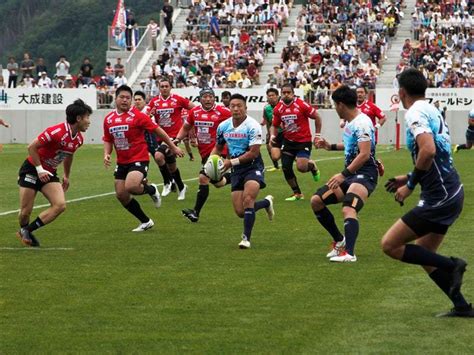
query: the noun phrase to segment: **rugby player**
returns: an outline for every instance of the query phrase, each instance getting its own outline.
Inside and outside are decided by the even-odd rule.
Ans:
[[[473,109],[469,112],[468,119],[468,127],[466,131],[466,144],[456,145],[453,152],[457,153],[459,149],[460,150],[467,149],[471,149],[472,146],[474,142],[474,109]]]
[[[271,145],[270,137],[271,135],[270,133],[272,124],[273,116],[273,110],[279,101],[279,91],[275,88],[270,88],[266,90],[267,99],[267,103],[264,107],[261,125],[267,127],[266,142],[267,150],[273,164],[273,168],[266,169],[267,172],[279,171],[280,170],[278,161],[281,155],[281,147],[283,136],[281,127],[278,131],[278,134],[275,140],[276,142],[274,146]]]

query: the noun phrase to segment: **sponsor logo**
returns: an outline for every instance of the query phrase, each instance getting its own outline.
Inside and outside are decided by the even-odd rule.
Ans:
[[[110,133],[121,132],[130,130],[128,125],[122,125],[120,126],[110,127],[109,130]]]

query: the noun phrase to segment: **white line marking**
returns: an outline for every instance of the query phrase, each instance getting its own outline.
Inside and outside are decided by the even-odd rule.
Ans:
[[[41,247],[0,247],[0,250],[7,250],[12,251],[21,250],[25,250],[44,251],[66,251],[75,250],[74,248],[58,247],[43,248]]]
[[[112,195],[116,193],[114,192],[110,192],[106,193],[95,195],[78,198],[65,201],[67,202],[65,203],[70,203],[82,201]],[[334,157],[318,159],[314,160],[317,162],[342,159],[345,157],[343,156],[337,156],[339,157]],[[19,212],[21,210],[17,209],[16,210],[12,210],[3,212],[0,213],[0,216],[4,216]],[[42,208],[47,207],[50,205],[48,204],[44,204],[42,205],[38,205],[33,208],[34,209]],[[183,180],[183,182],[186,182],[198,180],[198,178],[193,178],[189,179]],[[385,153],[393,151],[393,149],[389,150],[385,150],[376,153],[378,154]],[[271,167],[273,166],[268,166],[264,168],[266,169]],[[158,184],[156,185],[161,186],[164,184],[160,183],[162,184]]]

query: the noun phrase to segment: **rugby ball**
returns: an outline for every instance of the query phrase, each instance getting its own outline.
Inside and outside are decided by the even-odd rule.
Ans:
[[[205,173],[211,180],[216,181],[220,181],[221,179],[224,167],[224,162],[222,158],[218,155],[210,155],[204,166],[204,169]]]

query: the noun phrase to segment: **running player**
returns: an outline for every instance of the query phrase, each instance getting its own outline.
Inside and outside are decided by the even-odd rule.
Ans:
[[[460,150],[467,149],[471,149],[472,146],[474,142],[474,109],[473,109],[469,112],[468,119],[468,127],[466,133],[466,144],[458,145],[455,146],[454,151],[456,153]]]
[[[203,166],[207,160],[216,143],[216,131],[220,123],[231,117],[230,110],[220,105],[215,105],[215,92],[210,88],[203,88],[200,92],[200,101],[201,105],[197,106],[190,110],[186,121],[177,136],[177,139],[180,140],[187,136],[193,129],[195,132],[198,149],[201,156],[201,162]],[[209,182],[213,183],[215,187],[221,187],[230,181],[229,176],[225,177],[220,181],[211,181],[205,174],[204,167],[199,173],[199,187],[195,204],[194,209],[186,209],[182,210],[183,215],[192,222],[198,222],[201,211],[209,195]]]
[[[281,127],[278,131],[275,147],[272,147],[270,140],[270,133],[272,124],[273,116],[273,110],[279,101],[279,91],[275,88],[270,88],[266,90],[267,99],[267,103],[263,110],[263,115],[261,123],[262,126],[266,126],[267,130],[266,139],[266,144],[268,152],[273,164],[273,168],[266,169],[267,172],[272,172],[280,170],[278,162],[280,158],[280,150],[283,136]]]
[[[189,157],[190,162],[191,161],[194,161],[194,158],[191,145],[191,139],[194,137],[189,136],[184,138],[183,139],[182,141],[184,142],[186,151]],[[182,112],[182,117],[183,123],[186,122],[187,119],[189,114],[189,110],[185,109],[183,109]]]
[[[263,161],[260,154],[260,147],[262,143],[262,134],[261,127],[257,121],[247,115],[247,109],[245,97],[239,94],[232,94],[230,101],[230,108],[232,117],[221,123],[217,130],[217,143],[211,154],[221,155],[227,143],[230,159],[224,159],[224,170],[232,168],[231,177],[231,192],[233,205],[236,215],[244,220],[244,228],[239,248],[246,249],[251,247],[250,240],[255,218],[255,212],[265,207],[269,219],[272,220],[274,215],[273,204],[273,198],[270,194],[262,200],[256,201],[259,191],[265,187],[263,171],[264,170]]]
[[[117,165],[114,173],[116,197],[125,208],[141,222],[139,226],[132,231],[137,232],[142,232],[153,227],[154,223],[142,210],[137,200],[132,195],[149,194],[156,208],[160,207],[161,201],[157,185],[153,184],[148,185],[144,180],[147,176],[149,158],[144,133],[145,129],[152,132],[161,138],[176,155],[183,156],[183,152],[175,146],[166,133],[148,116],[132,106],[132,91],[130,87],[123,85],[116,90],[116,109],[105,117],[103,126],[104,132],[104,164],[107,169],[111,164],[111,154],[114,146],[117,154]]]
[[[294,92],[294,87],[290,84],[284,84],[281,90],[281,100],[273,110],[272,132],[270,138],[272,146],[277,145],[278,130],[283,127],[283,135],[282,154],[281,158],[283,171],[286,181],[293,191],[293,195],[286,199],[286,201],[295,201],[305,199],[298,184],[296,176],[293,170],[293,163],[296,159],[297,170],[303,173],[311,172],[315,182],[320,180],[320,173],[314,161],[310,159],[312,144],[312,136],[309,123],[309,119],[315,120],[315,141],[319,141],[321,134],[321,119],[316,110],[303,100],[295,97]]]
[[[148,105],[150,115],[154,117],[156,122],[167,134],[170,138],[175,139],[183,123],[182,114],[182,109],[190,109],[195,106],[191,101],[186,98],[171,93],[171,83],[169,79],[165,78],[159,80],[159,85],[160,95],[152,99]],[[178,200],[184,200],[187,187],[183,182],[178,168],[176,164],[176,156],[170,150],[166,144],[161,144],[158,149],[156,156],[159,162],[160,170],[164,169],[165,163],[179,191]],[[171,183],[164,185],[162,195],[167,196],[171,191]]]
[[[399,79],[399,97],[406,111],[405,118],[407,147],[411,154],[415,169],[411,173],[389,179],[386,185],[387,191],[395,193],[395,200],[402,204],[411,194],[418,183],[421,188],[420,200],[416,206],[392,225],[382,238],[381,245],[384,252],[391,257],[403,262],[422,266],[434,282],[453,302],[455,308],[441,316],[464,317],[474,317],[472,306],[465,300],[461,292],[462,279],[467,263],[460,258],[441,256],[437,251],[450,227],[462,212],[464,197],[464,190],[457,172],[452,163],[450,140],[448,129],[439,111],[425,100],[427,82],[423,74],[417,70],[412,68],[401,72]],[[415,244],[408,244],[414,240]]]
[[[333,262],[354,262],[358,260],[355,254],[355,245],[359,232],[358,214],[377,185],[378,176],[375,155],[375,141],[374,128],[368,116],[360,112],[356,106],[357,97],[355,90],[343,85],[333,92],[332,96],[338,116],[346,121],[343,138],[343,143],[331,144],[324,139],[317,143],[317,147],[329,150],[344,150],[345,156],[345,166],[342,172],[333,176],[329,181],[314,194],[311,200],[312,209],[318,220],[333,238],[332,249],[326,256]],[[342,211],[344,218],[344,237],[336,226],[334,218],[327,205],[334,204],[342,202]]]
[[[19,218],[20,230],[16,233],[23,245],[34,247],[40,247],[38,239],[33,235],[34,231],[56,219],[66,209],[65,193],[71,185],[69,181],[74,153],[83,143],[83,137],[81,133],[86,131],[90,124],[90,117],[93,109],[79,99],[66,107],[66,122],[49,127],[36,138],[32,142],[28,147],[29,156],[20,168],[18,181],[20,192],[20,209]],[[31,224],[30,219],[36,195],[39,190],[50,203],[50,207],[41,213]],[[64,161],[64,175],[61,183],[57,175],[57,167]]]

